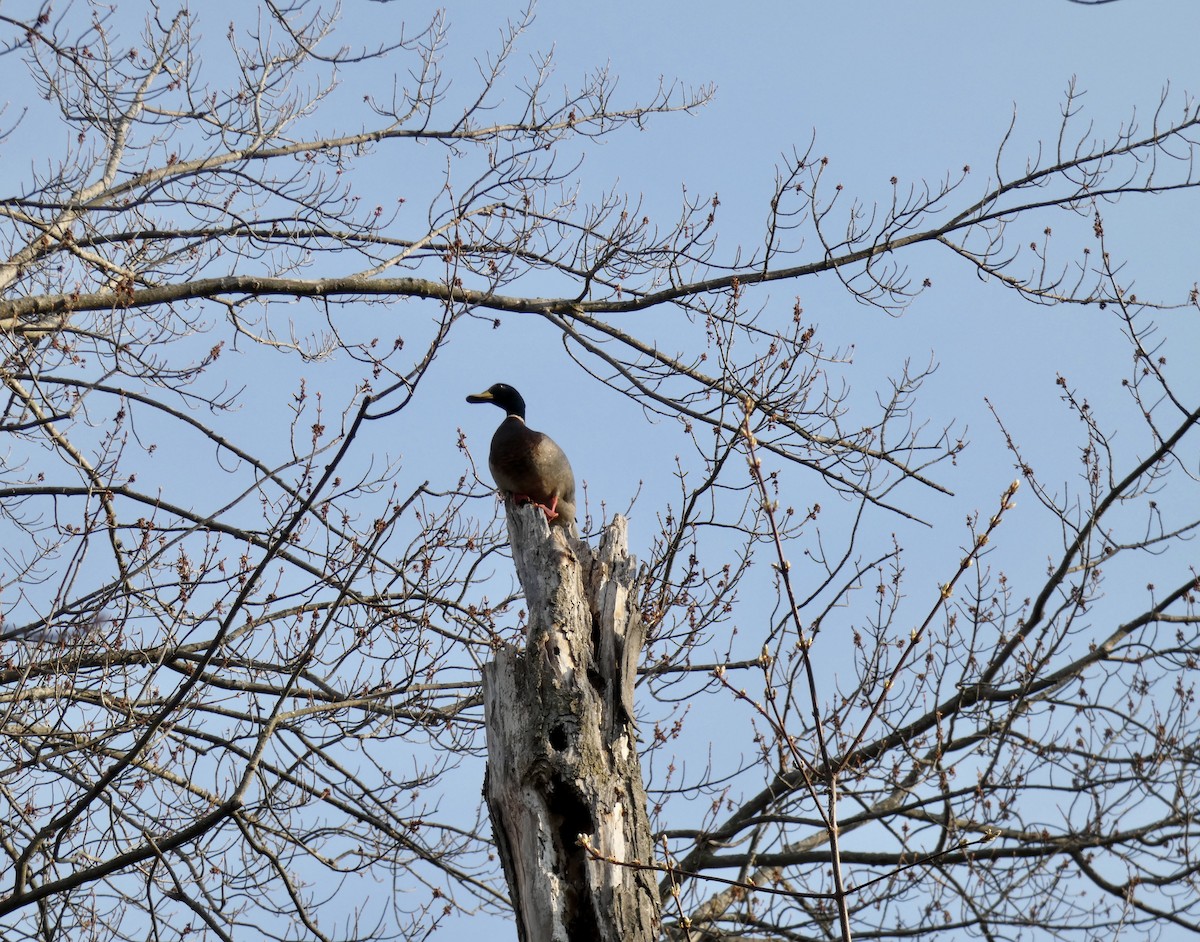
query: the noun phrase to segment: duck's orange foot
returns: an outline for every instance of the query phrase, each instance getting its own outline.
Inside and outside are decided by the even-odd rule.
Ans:
[[[553,497],[549,506],[536,501],[528,495],[513,493],[512,496],[514,502],[519,506],[525,504],[533,504],[541,509],[544,513],[548,521],[552,521],[559,516],[556,510],[558,499],[557,494]]]

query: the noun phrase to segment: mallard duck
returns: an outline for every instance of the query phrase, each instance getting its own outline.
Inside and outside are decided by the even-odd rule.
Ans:
[[[531,502],[541,507],[550,523],[568,528],[575,522],[575,484],[572,469],[565,453],[548,435],[528,428],[525,422],[526,405],[518,391],[507,384],[497,383],[482,393],[466,396],[468,403],[491,403],[506,410],[507,416],[493,435],[488,460],[489,469],[499,489],[511,495],[517,503]]]

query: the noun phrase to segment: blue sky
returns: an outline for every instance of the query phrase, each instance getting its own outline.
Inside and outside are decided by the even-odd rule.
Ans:
[[[997,146],[1013,123],[1004,169],[1011,172],[1057,134],[1066,88],[1075,81],[1095,137],[1110,137],[1135,115],[1147,127],[1167,85],[1173,115],[1189,89],[1200,91],[1200,3],[1127,0],[1091,8],[1062,0],[939,3],[757,3],[741,7],[705,2],[543,4],[508,67],[511,82],[538,54],[554,50],[557,80],[568,86],[601,66],[618,76],[621,97],[647,99],[662,80],[716,87],[714,101],[694,115],[664,116],[582,150],[576,185],[585,200],[615,188],[667,226],[676,216],[682,193],[720,196],[719,247],[727,255],[762,238],[776,165],[795,148],[830,158],[830,175],[865,204],[891,196],[893,175],[901,188],[973,168],[964,193],[981,191],[992,172]],[[907,254],[912,273],[933,285],[899,318],[858,303],[830,276],[756,289],[749,306],[790,311],[798,296],[826,347],[848,351],[843,373],[854,402],[868,408],[907,362],[939,364],[918,400],[918,418],[935,427],[953,424],[973,443],[955,466],[943,465],[936,476],[954,496],[902,489],[904,506],[931,526],[881,512],[869,516],[868,548],[886,545],[894,534],[908,546],[913,614],[926,610],[930,593],[956,567],[969,513],[989,514],[1015,473],[985,396],[1056,487],[1076,472],[1077,422],[1061,408],[1056,375],[1066,375],[1108,419],[1119,442],[1130,413],[1120,385],[1129,357],[1115,320],[1094,309],[1030,306],[996,284],[985,284],[949,251],[926,247]],[[677,498],[671,479],[677,454],[691,461],[690,443],[675,423],[648,416],[620,395],[575,370],[553,330],[530,316],[463,324],[400,426],[375,423],[363,441],[377,458],[401,459],[405,483],[451,487],[464,466],[455,444],[462,428],[480,468],[499,412],[462,401],[497,380],[517,384],[528,402],[530,425],[551,433],[568,452],[595,514],[633,506],[632,550],[645,557],[664,509]],[[1128,200],[1105,210],[1110,250],[1129,261],[1123,275],[1143,295],[1181,303],[1200,276],[1200,200],[1190,194]],[[518,4],[491,3],[448,6],[450,96],[470,96],[476,81],[475,61],[486,57]],[[1054,523],[1025,492],[997,540],[992,563],[1033,588],[1058,543]],[[353,185],[384,203],[411,191],[416,213],[441,164],[439,155],[417,170],[401,155],[362,163]],[[346,39],[368,45],[406,25],[421,26],[438,7],[425,2],[345,3]],[[362,369],[344,360],[315,365],[279,357],[270,387],[280,409],[301,376],[335,403],[348,399]],[[403,303],[340,314],[352,330],[402,331],[412,340],[433,311]],[[1158,315],[1170,363],[1188,363],[1200,342],[1197,309],[1184,307]],[[831,532],[852,510],[812,475],[787,472],[784,499],[800,506],[822,503]],[[1031,232],[1054,228],[1054,250],[1065,265],[1087,241],[1091,222],[1057,211],[1033,219]],[[634,314],[629,325],[667,348],[688,340],[672,316]],[[742,653],[757,654],[756,635],[771,606],[748,603],[735,616]],[[1185,559],[1151,558],[1113,585],[1134,592],[1163,570],[1182,571]],[[444,804],[474,807],[482,769],[468,763]],[[213,37],[244,4],[212,3],[202,13]],[[163,452],[147,467],[165,478],[192,460],[187,450]],[[479,920],[454,920],[438,939],[477,939]],[[703,761],[710,724],[682,743],[692,761]],[[267,434],[260,409],[247,409],[240,420],[246,435]],[[394,55],[375,70],[381,88],[408,64]],[[31,124],[24,129],[32,151],[41,135],[55,141],[63,130]],[[1179,370],[1175,381],[1195,399],[1200,377]],[[543,285],[529,278],[513,289],[535,294]],[[745,733],[744,715],[729,722],[733,736]],[[474,511],[486,519],[494,509],[488,497]],[[3,178],[20,177],[10,155]],[[363,89],[345,86],[339,93],[357,99]],[[516,936],[497,924],[497,939]]]
[[[543,6],[526,45],[554,49],[563,80],[606,63],[631,96],[665,78],[716,86],[715,101],[696,115],[664,118],[642,133],[621,135],[588,152],[580,175],[584,191],[616,185],[668,216],[681,192],[721,194],[721,245],[752,244],[761,234],[777,158],[816,139],[815,153],[829,156],[835,177],[862,199],[887,198],[892,174],[904,182],[940,178],[969,163],[979,188],[990,174],[998,144],[1015,121],[1007,152],[1010,171],[1057,135],[1066,89],[1075,81],[1096,137],[1109,137],[1135,116],[1146,127],[1167,84],[1175,96],[1200,87],[1194,37],[1200,33],[1200,6],[1190,3],[1115,3],[1096,8],[1043,0],[1003,4],[754,4],[734,11],[726,4],[687,3]],[[934,525],[930,528],[882,515],[871,517],[873,546],[896,534],[909,546],[911,612],[923,611],[932,589],[953,569],[966,536],[962,521],[971,512],[989,513],[1016,472],[984,399],[989,397],[1034,464],[1062,494],[1074,488],[1079,423],[1062,409],[1056,379],[1059,372],[1101,409],[1123,445],[1138,434],[1119,387],[1129,357],[1115,322],[1094,309],[1032,306],[978,277],[948,253],[925,248],[907,261],[934,285],[899,319],[857,304],[831,278],[758,290],[756,303],[789,306],[798,293],[828,345],[855,348],[848,379],[866,404],[909,357],[918,366],[932,358],[940,365],[919,399],[919,413],[935,425],[956,422],[973,444],[956,465],[938,474],[954,497],[910,493],[909,508]],[[556,340],[538,325],[505,323],[498,336],[505,346],[501,365],[490,332],[479,330],[480,346],[454,349],[437,381],[450,397],[465,373],[485,384],[518,376],[535,426],[552,432],[570,453],[579,476],[616,508],[642,486],[630,533],[635,549],[649,541],[673,457],[687,446],[669,424],[655,426],[602,386],[580,386],[566,402],[555,388],[563,374]],[[1105,210],[1110,249],[1130,261],[1123,273],[1141,293],[1181,303],[1200,274],[1200,212],[1195,193],[1181,197],[1129,200]],[[1030,591],[1059,545],[1056,526],[1025,490],[998,537],[991,565],[1012,575],[1019,594]],[[1200,339],[1195,309],[1183,308],[1159,317],[1171,362],[1186,363]],[[1163,572],[1183,573],[1186,559],[1145,559],[1145,569],[1125,572],[1109,591],[1137,593]],[[1065,263],[1085,243],[1087,228],[1060,211],[1034,221],[1063,233],[1055,245]],[[450,9],[453,36],[475,49],[496,27],[477,10]],[[795,476],[788,497],[798,503],[838,503],[814,481]],[[494,419],[466,414],[457,419],[481,455]],[[755,608],[749,605],[737,614],[746,651],[755,651]],[[689,744],[697,761],[714,726],[704,726]],[[1195,394],[1198,378],[1176,369],[1176,381]],[[579,411],[599,417],[580,433]],[[1096,619],[1118,618],[1119,605]]]
[[[688,4],[620,4],[593,15],[569,5],[540,8],[523,48],[554,48],[562,80],[607,63],[627,96],[655,87],[660,77],[717,86],[714,102],[694,116],[664,117],[644,132],[619,135],[588,151],[580,176],[585,191],[617,186],[670,218],[684,185],[693,194],[719,193],[721,246],[752,245],[762,234],[773,173],[780,156],[816,138],[815,153],[830,156],[832,175],[863,200],[888,197],[892,174],[903,184],[938,179],[969,163],[981,189],[1000,141],[1016,115],[1007,157],[1014,168],[1057,134],[1066,88],[1075,80],[1096,136],[1110,135],[1136,113],[1145,127],[1166,84],[1177,97],[1196,84],[1197,65],[1190,39],[1200,22],[1200,9],[1188,3],[1115,3],[1092,9],[1068,2],[1007,4],[773,4],[732,15],[723,7]],[[1106,384],[1125,355],[1112,323],[1094,310],[1029,306],[995,285],[984,285],[950,253],[925,248],[908,258],[914,272],[934,283],[903,317],[891,318],[852,301],[831,278],[769,286],[754,295],[760,303],[790,306],[797,294],[829,346],[855,346],[851,380],[867,397],[905,362],[940,364],[920,403],[929,420],[965,423],[974,443],[953,486],[960,500],[932,500],[924,513],[958,520],[966,507],[987,504],[1011,479],[1011,465],[982,401],[987,394],[1032,446],[1052,416],[1057,371],[1084,384],[1093,396],[1119,392]],[[1136,291],[1182,302],[1197,276],[1198,206],[1192,194],[1183,197],[1131,200],[1106,210],[1113,253],[1128,256]],[[560,354],[539,325],[505,323],[482,350],[454,349],[450,375],[465,371],[487,382],[520,375],[534,424],[569,438],[575,404],[553,394]],[[636,488],[627,463],[606,461],[602,442],[589,434],[569,449],[582,476],[618,507]],[[499,8],[487,18],[451,8],[452,54],[469,54],[494,35]],[[1167,336],[1186,351],[1196,338],[1194,310],[1163,314]],[[1063,261],[1076,258],[1071,217],[1062,212],[1035,220],[1061,229]],[[579,391],[592,408],[617,411],[624,405],[600,389]],[[653,435],[646,442],[659,468],[671,458],[669,436]],[[466,414],[461,423],[482,446],[491,420]],[[498,364],[492,342],[520,336]]]

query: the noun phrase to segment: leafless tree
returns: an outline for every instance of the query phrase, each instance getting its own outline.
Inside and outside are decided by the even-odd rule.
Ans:
[[[989,172],[962,169],[869,206],[844,192],[815,144],[782,162],[758,245],[718,246],[719,199],[686,195],[677,220],[663,226],[618,191],[589,202],[574,187],[592,141],[705,103],[709,92],[668,85],[625,103],[604,71],[562,92],[549,57],[524,71],[513,61],[531,14],[514,24],[476,74],[447,80],[443,18],[371,49],[342,44],[337,19],[314,4],[261,2],[231,24],[163,6],[142,22],[87,6],[0,15],[5,166],[26,168],[1,199],[0,613],[3,617],[0,912],[5,938],[424,939],[451,914],[506,913],[510,903],[478,794],[483,745],[480,670],[525,624],[500,518],[465,439],[459,469],[434,480],[408,445],[436,358],[477,320],[536,319],[560,337],[579,384],[594,376],[695,443],[677,467],[678,497],[662,508],[639,604],[650,639],[636,696],[657,860],[608,860],[656,874],[668,938],[1059,938],[1147,937],[1168,924],[1198,933],[1197,574],[1184,553],[1197,528],[1197,390],[1175,366],[1156,318],[1197,312],[1196,293],[1176,307],[1135,297],[1105,243],[1109,203],[1195,189],[1200,109],[1165,96],[1153,118],[1096,137],[1071,89],[1058,135],[1036,158],[1012,154],[1006,137]],[[941,542],[942,586],[911,586],[899,523],[919,529],[918,497],[947,493],[965,444],[953,424],[920,419],[917,396],[931,369],[903,367],[877,402],[850,395],[851,366],[797,304],[781,307],[759,286],[831,275],[853,301],[899,316],[925,287],[904,261],[920,247],[952,254],[997,290],[1043,305],[1083,306],[1125,331],[1125,405],[1102,415],[1085,379],[1060,378],[1061,408],[1076,419],[1068,485],[1010,434],[1014,481]],[[1041,573],[1008,574],[1012,558],[1047,560]]]

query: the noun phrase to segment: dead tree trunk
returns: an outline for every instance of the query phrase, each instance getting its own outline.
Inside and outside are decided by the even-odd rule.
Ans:
[[[521,942],[645,942],[658,938],[660,911],[653,873],[611,861],[650,863],[653,850],[633,723],[633,689],[644,630],[634,601],[635,561],[627,552],[627,522],[619,516],[604,531],[598,552],[548,526],[539,509],[509,506],[508,521],[513,555],[529,608],[526,650],[506,646],[483,670],[483,690],[488,753],[485,792],[496,842],[511,893]]]

